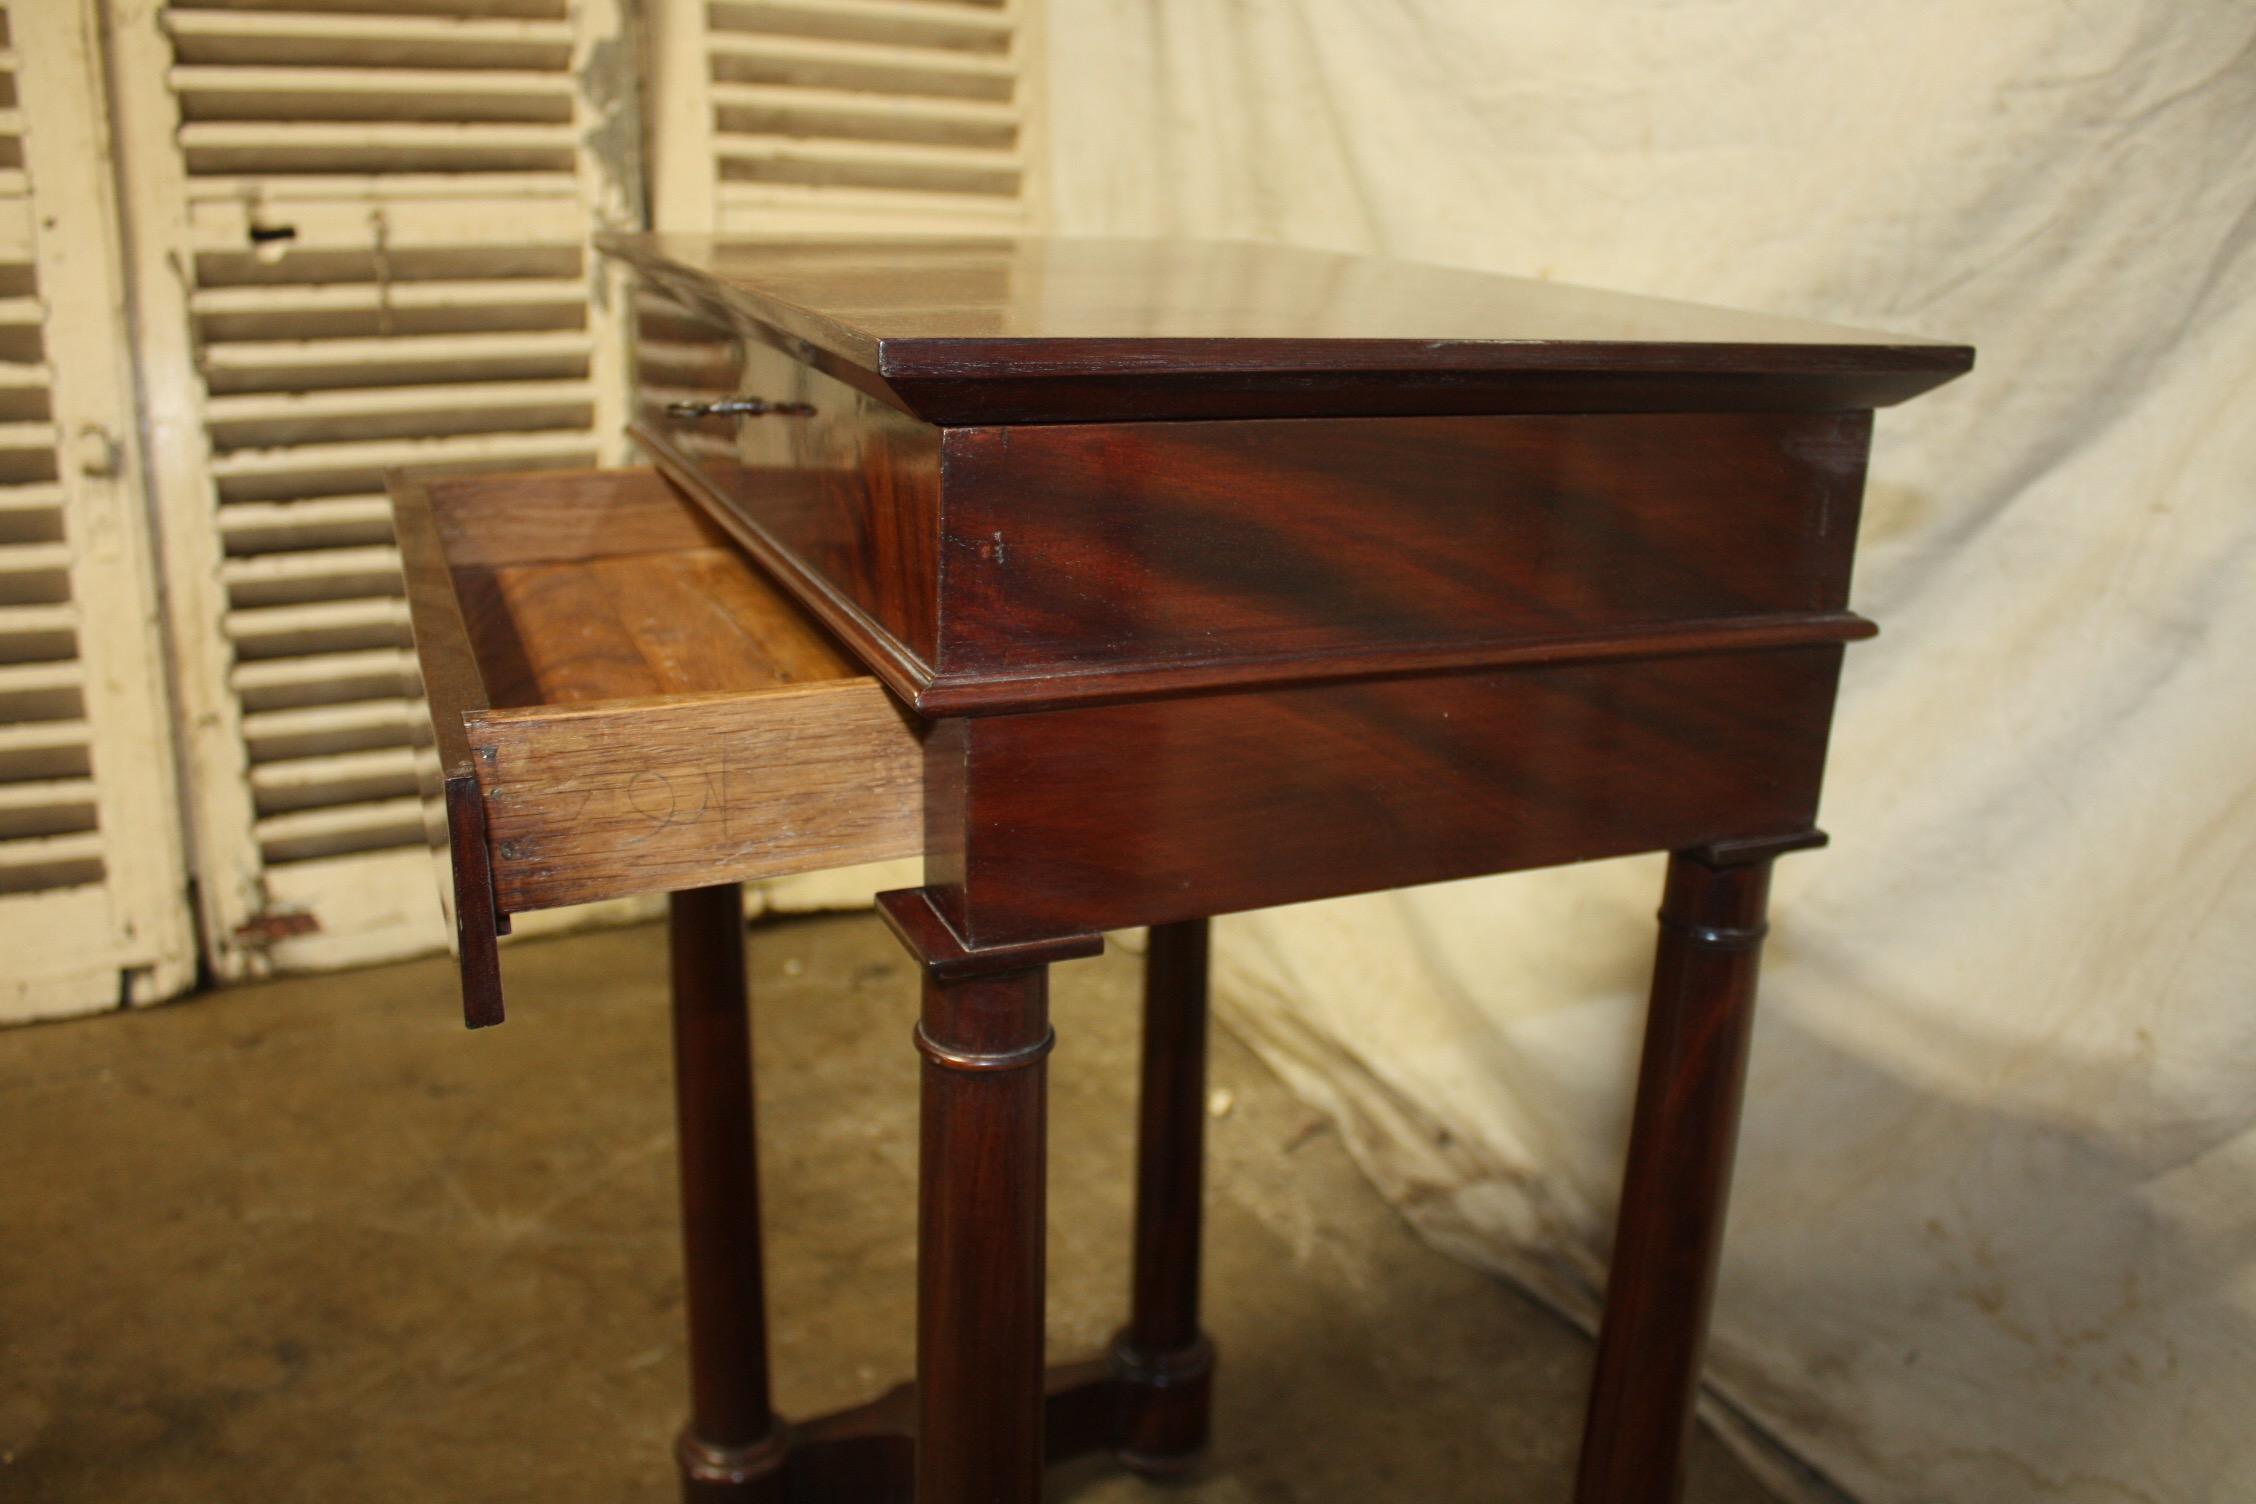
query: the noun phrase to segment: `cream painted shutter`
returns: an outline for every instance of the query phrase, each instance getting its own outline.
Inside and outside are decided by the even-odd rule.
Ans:
[[[0,354],[0,1023],[156,1000],[183,990],[195,979],[194,955],[147,525],[133,481],[137,465],[117,229],[93,15],[79,0],[9,0],[0,18]]]
[[[1040,136],[1039,0],[649,0],[653,205],[658,228],[759,234],[840,230],[1010,234],[1031,227],[1040,219],[1031,157]]]
[[[633,223],[639,137],[626,32],[615,0],[109,0],[113,101],[121,126],[145,415],[164,551],[205,944],[219,976],[348,963],[443,946],[414,768],[418,713],[399,696],[413,658],[380,476],[392,466],[537,468],[615,462],[623,453],[624,375],[614,287],[585,244],[591,227]]]

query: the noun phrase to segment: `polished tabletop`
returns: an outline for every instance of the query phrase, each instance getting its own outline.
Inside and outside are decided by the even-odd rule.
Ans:
[[[1973,353],[1966,346],[1467,270],[1283,246],[1178,240],[727,238],[639,234],[599,238],[598,246],[671,289],[697,294],[833,373],[952,409],[973,384],[1067,382],[1233,384],[1245,416],[1265,412],[1248,394],[1266,390],[1275,414],[1354,411],[1352,393],[1396,392],[1379,410],[1401,411],[1401,388],[1470,383],[1488,397],[1459,392],[1445,411],[1571,410],[1580,398],[1605,409],[1877,406],[1907,398],[1968,369]],[[1078,408],[1028,417],[1097,416]]]

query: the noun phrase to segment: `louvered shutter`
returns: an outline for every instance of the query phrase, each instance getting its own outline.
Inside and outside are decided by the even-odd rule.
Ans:
[[[413,659],[380,474],[392,466],[544,468],[616,462],[623,453],[624,385],[616,292],[586,244],[591,227],[633,223],[639,138],[629,53],[616,0],[110,0],[115,109],[130,120],[125,168],[156,506],[163,527],[207,950],[220,976],[373,959],[442,945],[415,773],[418,712],[398,692]]]
[[[659,228],[751,233],[891,231],[1008,234],[1031,227],[1039,220],[1038,177],[1030,168],[1040,131],[1038,48],[1039,0],[650,0],[654,213]]]
[[[14,0],[0,11],[0,374],[0,950],[0,1023],[169,997],[193,982],[194,960],[149,542],[136,489],[128,349],[100,70],[90,10],[71,0]]]

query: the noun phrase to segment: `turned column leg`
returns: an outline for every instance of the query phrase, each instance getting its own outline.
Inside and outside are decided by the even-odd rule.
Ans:
[[[784,1434],[771,1409],[757,1180],[751,1051],[740,888],[732,884],[672,894],[669,915],[673,1032],[692,1399],[691,1420],[676,1445],[684,1498],[692,1504],[769,1504],[780,1499]]]
[[[1576,1504],[1663,1504],[1678,1499],[1723,1225],[1745,1073],[1772,857],[1823,840],[1814,833],[1791,841],[1677,853],[1671,857],[1625,1177],[1578,1477]]]
[[[1208,1031],[1208,921],[1200,919],[1151,928],[1146,962],[1143,1050],[1138,1137],[1131,1317],[1114,1350],[1123,1389],[1120,1458],[1139,1472],[1162,1474],[1182,1471],[1208,1441],[1214,1349],[1198,1320]]]
[[[1047,1007],[1047,963],[1101,949],[1101,936],[987,952],[967,952],[921,889],[880,895],[880,911],[925,968],[922,1009],[914,1040],[923,1057],[920,1168],[915,1504],[1039,1504],[1044,1462],[1044,1356],[1046,1164],[1046,1058],[1053,1042]]]

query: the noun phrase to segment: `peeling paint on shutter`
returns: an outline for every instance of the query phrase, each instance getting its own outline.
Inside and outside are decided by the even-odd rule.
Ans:
[[[17,0],[0,11],[0,938],[0,1023],[158,1000],[187,988],[196,974],[151,563],[134,477],[131,383],[101,81],[90,9],[70,0]]]
[[[625,392],[615,286],[585,243],[592,227],[633,223],[638,131],[618,0],[109,0],[114,107],[120,116],[152,476],[165,553],[207,950],[220,976],[358,962],[442,946],[415,772],[420,711],[400,695],[413,660],[381,477],[388,467],[571,468],[621,459]]]

